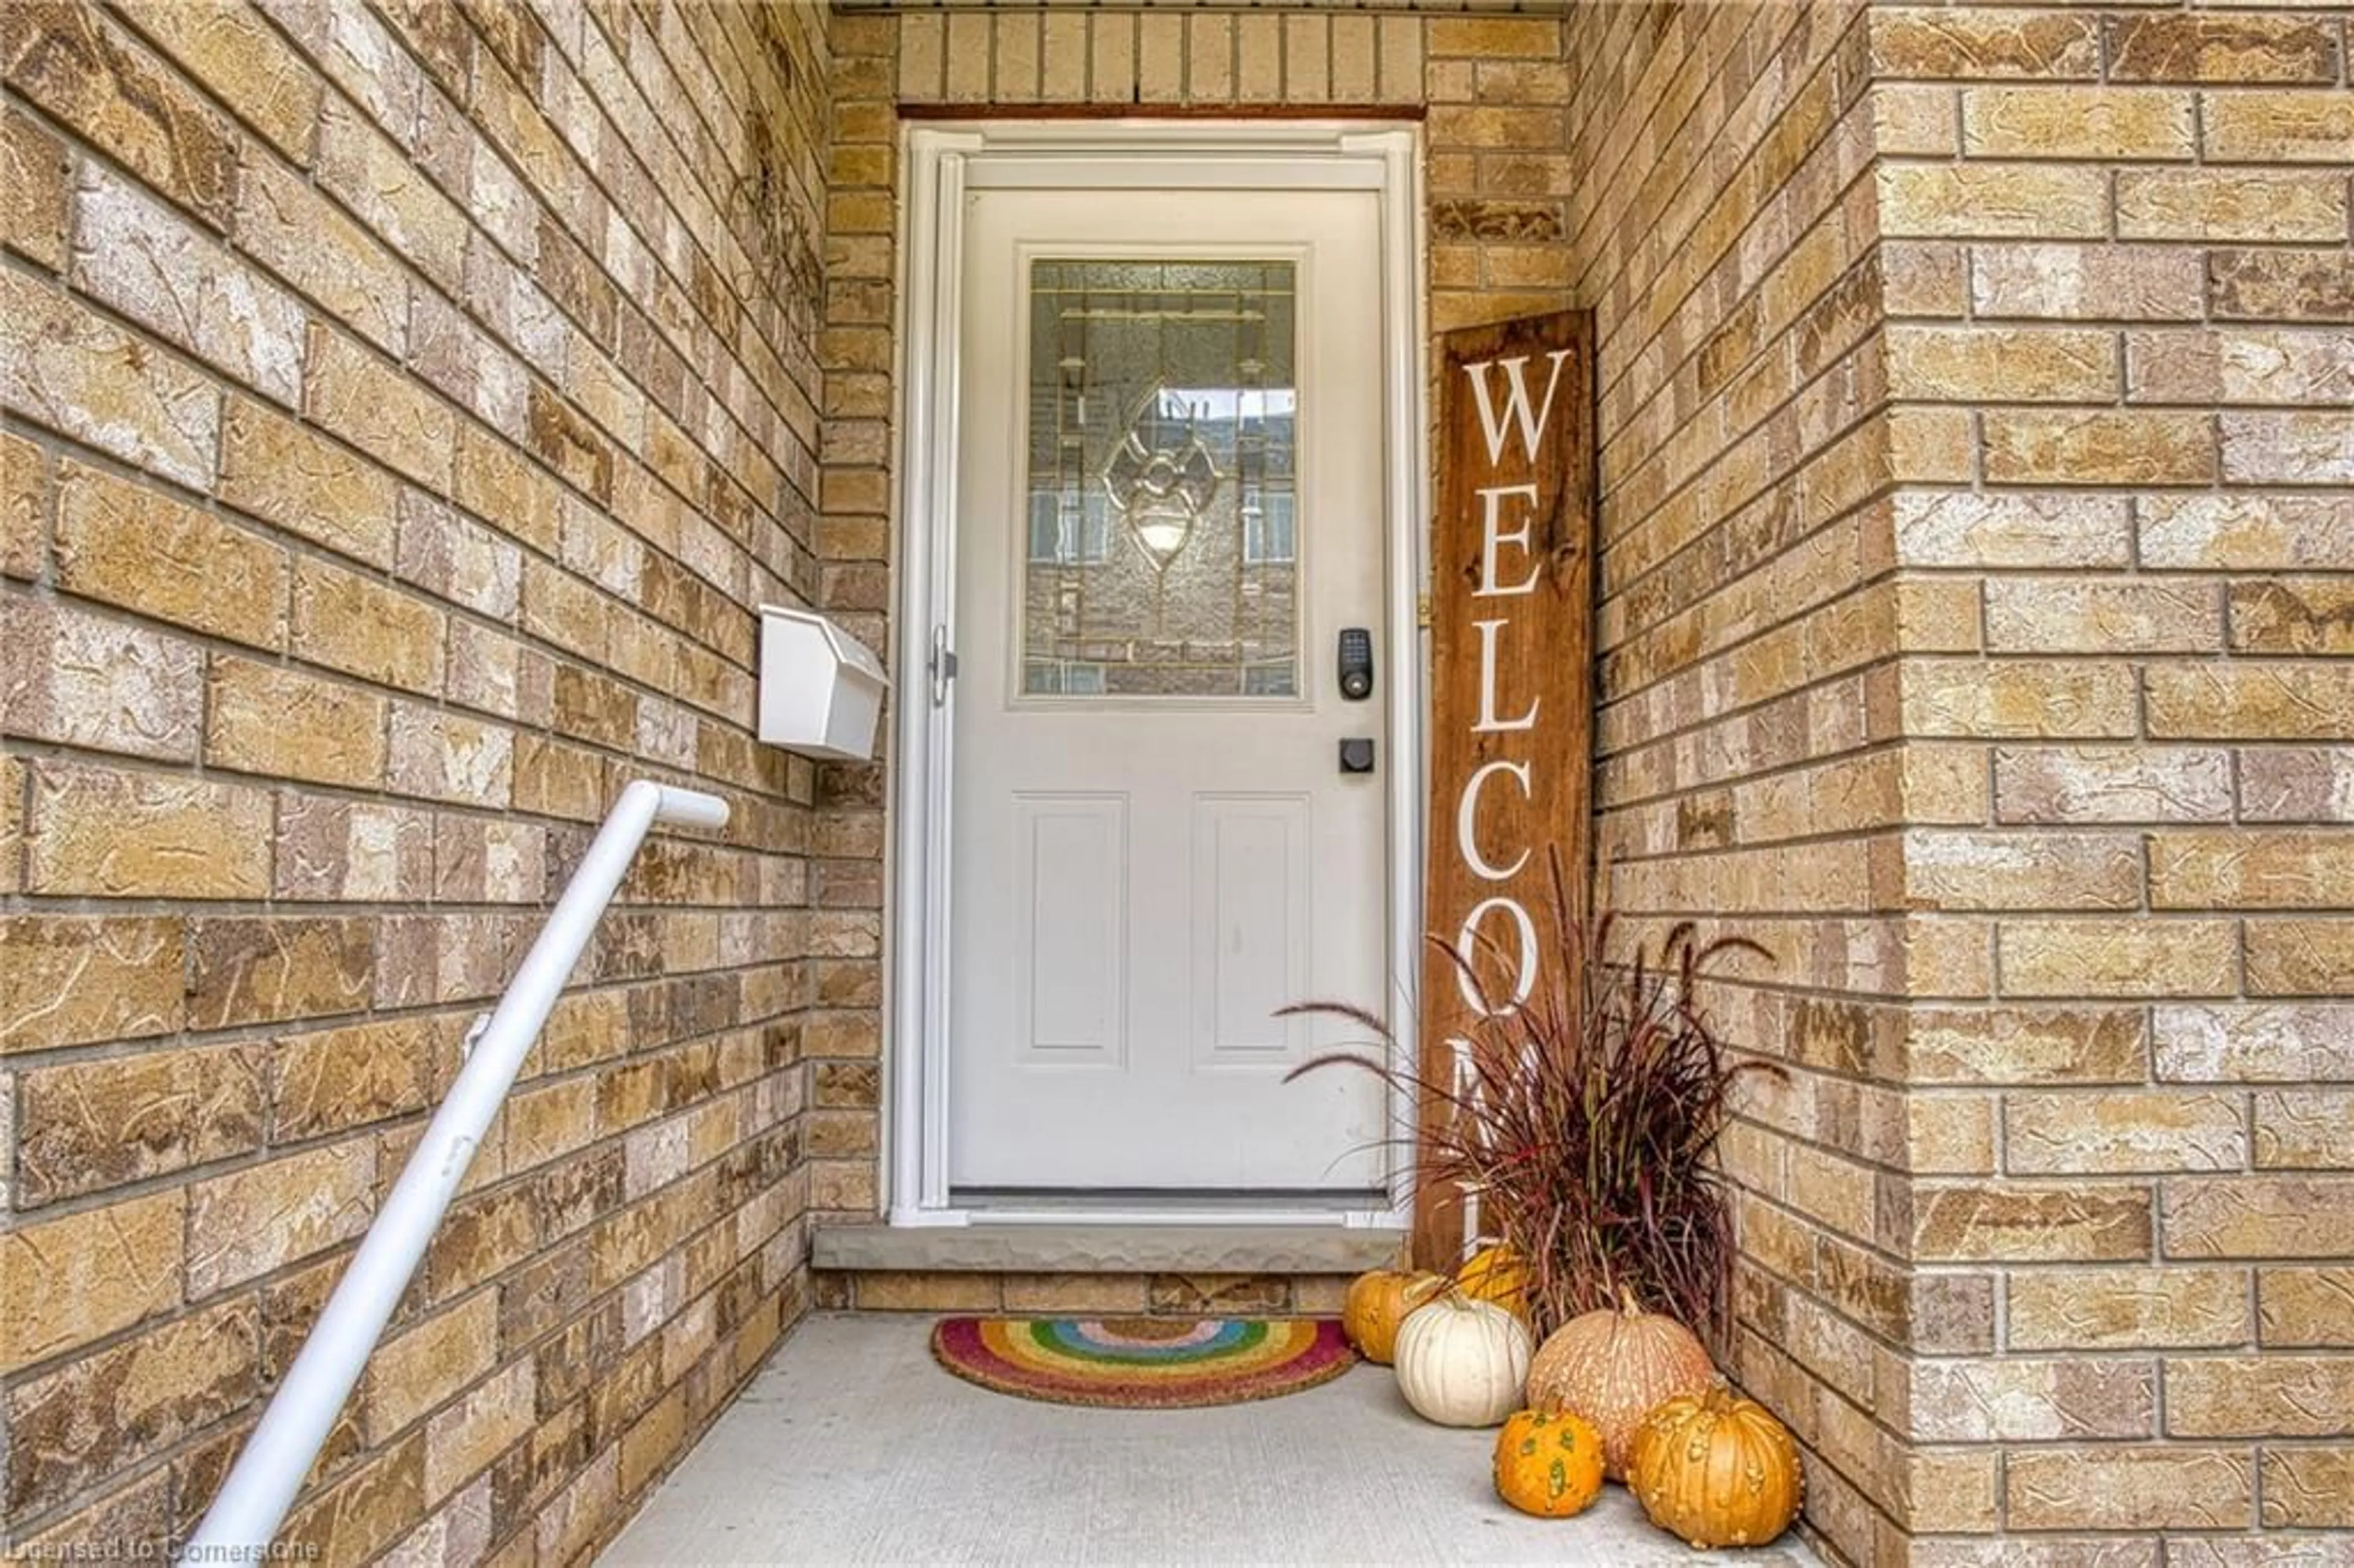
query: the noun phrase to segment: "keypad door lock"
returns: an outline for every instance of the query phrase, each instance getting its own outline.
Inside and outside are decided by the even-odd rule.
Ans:
[[[1337,674],[1340,693],[1344,699],[1353,702],[1366,701],[1373,694],[1374,683],[1373,648],[1370,631],[1364,628],[1347,628],[1339,632],[1337,655]]]

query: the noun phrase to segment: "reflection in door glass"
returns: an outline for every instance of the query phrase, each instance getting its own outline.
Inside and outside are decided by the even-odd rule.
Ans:
[[[1022,609],[1023,692],[1034,695],[1296,697],[1299,683],[1296,479],[1295,266],[1287,261],[1037,260],[1031,264],[1027,556]]]

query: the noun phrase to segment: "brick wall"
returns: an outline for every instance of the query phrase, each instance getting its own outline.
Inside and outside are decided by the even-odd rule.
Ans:
[[[1575,288],[1601,313],[1604,525],[1602,837],[1615,900],[1657,922],[1687,913],[1759,935],[1778,955],[1712,998],[1738,1037],[1789,1075],[1750,1088],[1728,1155],[1744,1189],[1738,1372],[1808,1444],[1811,1528],[1841,1556],[1885,1563],[2233,1563],[2343,1545],[2296,1532],[2354,1526],[2348,1199],[2349,923],[2348,537],[2354,537],[2354,261],[2346,247],[2354,130],[2340,16],[2251,11],[1776,6],[1583,9],[1572,17]]]
[[[826,603],[876,647],[887,646],[892,525],[891,436],[897,104],[1092,105],[1133,110],[1350,106],[1426,110],[1431,322],[1439,330],[1564,307],[1568,302],[1564,223],[1573,175],[1563,135],[1570,89],[1561,22],[1554,18],[1210,10],[954,9],[838,13],[832,25],[837,112],[828,213],[823,501],[817,537]],[[812,1207],[823,1220],[871,1222],[878,1202],[880,852],[884,832],[881,768],[827,768],[814,879],[820,901],[843,905],[839,961],[820,974],[821,1005],[806,1034],[814,1070],[810,1130]],[[998,1281],[901,1276],[875,1285],[870,1304],[946,1308],[997,1298]],[[1223,1278],[1155,1282],[1135,1277],[1118,1282],[1118,1300],[1261,1299],[1281,1283]],[[1073,1301],[1105,1299],[1103,1282],[1064,1281]],[[1052,1284],[1023,1279],[1003,1287],[1032,1303]],[[828,1281],[833,1299],[848,1300],[848,1281]]]
[[[1970,1336],[1919,1344],[1890,1409],[1946,1483],[1909,1530],[2052,1541],[2046,1560],[2113,1563],[2190,1562],[2234,1565],[2347,1548],[2296,1532],[2354,1527],[2354,261],[2348,243],[2354,125],[2343,13],[2217,9],[1884,11],[1872,19],[1892,417],[1918,434],[1892,476],[1895,565],[1939,597],[1939,625],[1905,624],[1897,694],[1908,752],[1939,758],[1889,869],[1958,962],[1912,978],[1909,1036],[1892,1064],[1920,1123],[1972,1130],[1881,1211],[1882,1244],[1910,1253],[1924,1287],[1980,1303]],[[1988,1562],[1967,1543],[1914,1542],[1915,1562]]]
[[[1727,1358],[1739,1381],[1788,1421],[1809,1450],[1808,1524],[1836,1550],[1862,1560],[1917,1486],[1882,1367],[1954,1313],[1913,1293],[1902,1252],[1878,1234],[1878,1193],[1939,1152],[1869,1057],[1872,1042],[1897,1025],[1921,935],[1886,884],[1883,853],[1931,765],[1899,746],[1893,679],[1897,631],[1932,608],[1888,573],[1884,496],[1894,431],[1885,393],[1863,7],[1840,5],[1590,7],[1571,16],[1571,255],[1575,291],[1597,311],[1601,514],[1597,832],[1606,895],[1645,938],[1686,915],[1766,943],[1775,959],[1733,962],[1709,1001],[1734,1040],[1776,1061],[1787,1081],[1747,1080],[1724,1154],[1742,1192],[1738,1327]]]
[[[1727,1156],[1744,1195],[1736,1370],[1808,1442],[1817,1538],[1859,1563],[2246,1563],[2354,1521],[2349,1447],[2354,834],[2354,441],[2346,18],[2335,9],[1581,5],[1562,19],[1225,9],[849,12],[652,5],[222,4],[1,7],[5,508],[0,511],[0,923],[1,1408],[10,1540],[167,1535],[190,1522],[454,1065],[457,1036],[500,981],[619,780],[643,773],[719,788],[739,814],[719,845],[670,839],[650,853],[296,1519],[330,1553],[569,1558],[611,1527],[801,1307],[801,1213],[872,1218],[879,1139],[882,769],[793,764],[749,740],[751,602],[801,597],[888,647],[896,102],[1159,106],[1394,105],[1426,110],[1434,326],[1591,303],[1601,329],[1601,829],[1610,895],[1649,932],[1691,913],[1773,946],[1710,1001],[1787,1080],[1749,1083]],[[1247,1282],[1119,1280],[1097,1301],[1234,1301]],[[973,1282],[896,1276],[887,1305],[965,1305]],[[987,1281],[989,1301],[1079,1300],[1078,1280]]]
[[[0,531],[0,1509],[11,1546],[164,1540],[192,1524],[456,1067],[461,1032],[497,991],[620,784],[645,776],[716,789],[736,810],[724,836],[653,842],[551,1025],[287,1529],[330,1561],[568,1561],[611,1531],[803,1304],[800,1022],[828,930],[809,868],[813,774],[751,740],[753,603],[815,593],[820,209],[829,64],[822,17],[805,9],[615,4],[24,4],[0,5],[6,87],[0,346],[8,415]]]

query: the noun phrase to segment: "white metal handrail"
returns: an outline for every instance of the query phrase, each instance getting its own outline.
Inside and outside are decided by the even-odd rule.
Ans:
[[[470,1031],[464,1064],[181,1559],[189,1563],[263,1562],[268,1548],[419,1263],[558,995],[650,829],[658,822],[712,829],[726,825],[730,808],[716,796],[637,780],[625,787],[495,1009]]]

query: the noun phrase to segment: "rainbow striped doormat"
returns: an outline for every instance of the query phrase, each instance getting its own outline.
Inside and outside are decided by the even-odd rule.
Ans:
[[[1053,1403],[1136,1409],[1198,1407],[1278,1397],[1314,1386],[1344,1372],[1357,1360],[1337,1320],[1318,1319],[1051,1318],[953,1317],[939,1321],[931,1339],[934,1354],[947,1370],[966,1380],[1001,1393]]]

